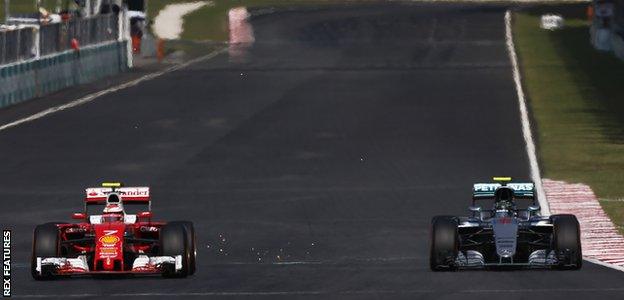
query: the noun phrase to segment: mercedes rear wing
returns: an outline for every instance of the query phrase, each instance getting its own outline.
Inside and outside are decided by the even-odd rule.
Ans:
[[[511,182],[511,177],[494,177],[493,180],[499,182],[489,183],[475,183],[473,186],[472,195],[473,201],[480,200],[489,200],[494,199],[495,195],[497,189],[504,186],[512,189],[514,193],[514,198],[521,199],[531,200],[535,203],[536,202],[535,185],[531,182]]]
[[[532,198],[535,196],[533,183],[508,183],[505,185],[498,183],[475,183],[473,186],[473,199],[484,199],[493,198],[497,189],[502,186],[510,187],[514,192],[514,196],[520,198]]]

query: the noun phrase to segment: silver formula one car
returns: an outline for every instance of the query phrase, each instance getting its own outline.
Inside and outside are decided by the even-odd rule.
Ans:
[[[445,216],[436,216],[431,221],[430,268],[435,271],[477,268],[504,267],[550,268],[572,270],[580,269],[582,265],[582,258],[579,223],[574,215],[565,214],[546,216],[540,216],[540,208],[534,194],[534,183],[512,183],[510,177],[494,177],[495,183],[478,183],[473,185],[473,202],[469,208],[471,215],[467,217]],[[489,209],[484,206],[485,202],[489,202]],[[521,203],[526,206],[521,208]]]

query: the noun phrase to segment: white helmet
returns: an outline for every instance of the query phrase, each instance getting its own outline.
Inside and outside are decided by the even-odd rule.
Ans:
[[[122,200],[121,202],[121,197],[116,193],[111,193],[107,196],[106,205],[103,212],[104,213],[117,213],[124,214],[124,210]]]

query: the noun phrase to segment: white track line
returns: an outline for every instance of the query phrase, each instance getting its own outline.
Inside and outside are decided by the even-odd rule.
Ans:
[[[210,59],[225,51],[226,47],[222,49],[216,50],[207,55],[196,58],[183,63],[172,66],[163,70],[148,74],[141,77],[119,85],[93,93],[82,97],[65,104],[49,108],[24,118],[0,126],[0,132],[19,125],[39,119],[54,113],[78,106],[91,102],[100,97],[114,92],[138,85],[142,82],[154,79],[163,75],[189,66],[204,60]]]
[[[472,289],[452,291],[448,290],[419,289],[405,290],[356,290],[334,291],[313,290],[287,291],[241,291],[207,292],[156,293],[118,293],[98,294],[94,293],[72,294],[63,294],[49,295],[45,294],[11,295],[15,298],[76,298],[109,297],[160,297],[164,296],[171,297],[191,297],[224,296],[238,297],[245,296],[303,296],[358,295],[397,295],[420,294],[438,294],[442,292],[451,292],[455,295],[462,294],[532,294],[555,293],[604,292],[623,292],[624,288],[620,287],[614,287],[610,288],[570,288],[502,289]]]
[[[624,267],[619,266],[608,263],[606,263],[596,259],[585,257],[584,256],[584,260],[588,261],[595,264],[607,267],[613,269],[618,270],[624,272]]]
[[[506,44],[512,67],[514,81],[516,88],[521,118],[523,136],[526,144],[526,149],[529,161],[531,177],[535,184],[538,200],[541,207],[541,211],[543,215],[550,215],[550,210],[543,188],[539,166],[536,153],[536,149],[532,133],[525,96],[521,81],[521,76],[519,71],[517,55],[515,49],[513,38],[511,23],[511,13],[508,9],[505,14],[505,34]]]

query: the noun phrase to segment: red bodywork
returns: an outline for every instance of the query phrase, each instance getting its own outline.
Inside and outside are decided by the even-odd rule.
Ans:
[[[106,197],[101,188],[89,188],[85,200],[85,213],[74,214],[74,218],[83,217],[82,222],[71,224],[59,224],[61,251],[64,257],[76,257],[83,255],[87,257],[88,270],[71,264],[60,267],[55,273],[59,275],[101,274],[109,274],[162,273],[163,271],[155,265],[148,264],[133,268],[133,262],[139,255],[158,256],[159,231],[166,222],[152,222],[150,212],[137,213],[135,222],[125,222],[121,213],[118,220],[110,220],[102,218],[101,222],[95,223],[90,222],[86,207],[90,205],[102,204],[106,201]],[[116,191],[121,193],[122,203],[144,204],[149,205],[149,188],[123,188]]]
[[[109,271],[124,270],[124,261],[123,256],[125,224],[121,223],[107,223],[103,224],[94,225],[95,237],[94,271]]]
[[[158,233],[164,222],[141,221],[134,224],[125,224],[121,222],[116,222],[97,224],[84,223],[70,224],[59,224],[63,251],[68,257],[83,254],[89,254],[88,266],[89,270],[68,266],[61,268],[56,272],[60,275],[106,273],[162,273],[162,271],[154,266],[147,266],[132,270],[133,259],[140,254],[145,254],[151,256],[157,255]],[[133,241],[142,240],[146,241],[129,243],[125,241],[130,239],[126,236],[132,236]]]

